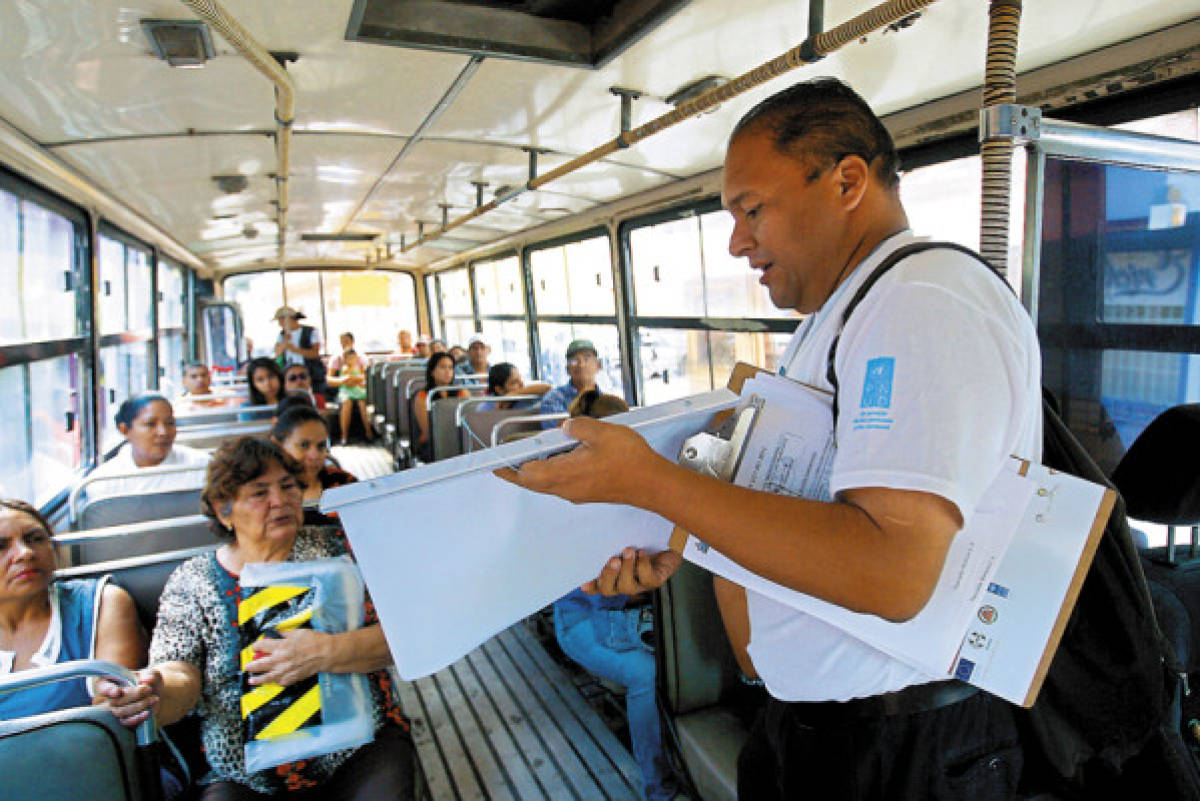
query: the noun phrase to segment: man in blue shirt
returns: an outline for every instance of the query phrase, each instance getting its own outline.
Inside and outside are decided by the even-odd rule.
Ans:
[[[550,390],[543,399],[539,407],[539,414],[566,413],[571,403],[580,393],[597,387],[596,379],[601,367],[601,363],[594,345],[589,339],[575,339],[568,345],[566,356],[569,381],[565,384]]]

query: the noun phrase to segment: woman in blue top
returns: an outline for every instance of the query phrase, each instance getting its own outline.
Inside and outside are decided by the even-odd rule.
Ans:
[[[126,591],[107,582],[107,578],[54,581],[55,559],[51,527],[37,509],[20,500],[0,499],[0,675],[74,660],[94,658],[111,661],[134,670],[145,663],[145,637],[138,620],[133,600]],[[92,704],[92,695],[83,679],[75,679],[0,695],[0,721],[56,710]]]

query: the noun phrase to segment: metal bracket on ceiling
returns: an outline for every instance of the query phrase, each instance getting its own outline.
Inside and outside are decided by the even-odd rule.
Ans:
[[[637,90],[619,87],[610,87],[609,91],[620,98],[621,107],[620,126],[620,134],[617,138],[622,147],[628,146],[624,139],[624,135],[631,129],[632,119],[632,101],[639,98],[645,93]]]
[[[417,225],[418,229],[418,240],[424,236],[425,222],[422,220],[416,220]]]
[[[537,158],[540,153],[551,152],[547,149],[530,146],[521,147],[527,153],[529,158],[528,167],[528,180],[531,181],[535,180],[537,176]]]
[[[475,207],[478,208],[483,205],[483,197],[484,189],[489,185],[488,182],[482,181],[472,181],[471,184],[476,188],[476,202]]]
[[[452,205],[448,203],[442,203],[438,205],[442,213],[442,219],[441,228],[445,230],[449,222],[449,211],[452,207]]]

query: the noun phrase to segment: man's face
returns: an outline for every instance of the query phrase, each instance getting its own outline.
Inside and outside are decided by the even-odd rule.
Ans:
[[[284,374],[285,380],[285,390],[292,390],[299,389],[311,391],[311,378],[306,367],[300,365],[296,365],[289,368]]]
[[[596,354],[589,350],[580,350],[567,359],[567,370],[571,383],[580,390],[588,389],[595,385],[595,380],[600,368],[600,362]]]
[[[490,354],[490,347],[485,343],[476,341],[470,344],[468,351],[468,358],[470,363],[477,372],[486,372],[486,368],[488,364],[488,358]]]
[[[844,209],[837,201],[841,191],[836,169],[826,169],[810,181],[814,168],[803,160],[778,152],[768,134],[751,128],[734,139],[726,154],[722,195],[723,204],[735,219],[729,245],[731,256],[747,258],[752,269],[763,271],[759,282],[767,287],[774,305],[807,313],[817,310],[832,293],[843,267],[839,246],[844,228]]]
[[[295,317],[285,316],[276,317],[276,320],[280,327],[284,331],[291,331],[298,327],[298,322]]]
[[[195,366],[188,367],[183,376],[183,383],[187,391],[191,395],[206,395],[211,393],[210,387],[211,377],[209,370],[206,366]]]

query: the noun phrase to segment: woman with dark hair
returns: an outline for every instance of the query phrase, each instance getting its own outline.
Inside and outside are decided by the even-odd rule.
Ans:
[[[141,672],[138,688],[113,689],[108,695],[110,708],[127,726],[142,722],[152,706],[164,725],[178,720],[194,708],[200,714],[202,738],[211,772],[201,780],[201,799],[288,798],[291,791],[312,788],[302,798],[410,799],[413,786],[413,750],[406,721],[392,700],[386,667],[391,661],[384,635],[368,606],[366,626],[342,633],[327,633],[304,627],[284,632],[279,639],[260,639],[244,669],[255,688],[274,683],[286,687],[321,673],[368,673],[374,702],[375,734],[371,743],[252,773],[246,770],[241,704],[243,671],[239,669],[238,602],[247,595],[238,578],[248,563],[316,560],[348,554],[344,537],[327,529],[301,527],[303,468],[270,441],[244,437],[222,444],[210,464],[201,504],[215,532],[225,541],[216,551],[192,558],[175,570],[161,595],[158,620],[150,648],[151,667]],[[296,597],[289,608],[284,613],[300,612]]]
[[[279,366],[273,359],[266,357],[257,357],[248,362],[246,366],[246,373],[249,392],[249,400],[246,406],[276,405],[283,395],[284,379],[282,371]]]
[[[551,385],[540,382],[525,385],[518,369],[512,363],[502,362],[489,367],[487,382],[488,394],[497,396],[512,395],[543,395],[551,389]],[[520,401],[497,401],[492,408],[498,409],[521,408],[532,408],[540,402],[532,398]]]
[[[102,659],[135,669],[145,664],[145,639],[132,598],[126,591],[108,582],[108,576],[86,579],[55,580],[55,547],[50,523],[34,506],[16,499],[0,499],[0,675],[80,659]],[[82,678],[38,686],[10,694],[0,694],[0,721],[94,703],[87,683]]]
[[[418,435],[417,440],[417,453],[423,461],[429,462],[433,459],[429,416],[426,401],[430,391],[436,388],[453,385],[455,377],[454,359],[445,351],[431,355],[426,363],[425,374],[425,388],[414,396],[412,411]],[[437,397],[468,397],[469,393],[465,390],[459,390],[447,393],[439,393]]]
[[[302,498],[305,505],[304,514],[304,525],[319,525],[336,524],[336,519],[321,514],[316,508],[316,503],[325,489],[356,482],[356,477],[332,463],[329,454],[329,433],[327,423],[321,414],[310,407],[298,406],[289,409],[279,417],[271,433],[271,439],[303,467],[302,481],[304,486]]]
[[[174,443],[177,431],[172,405],[162,396],[151,392],[129,398],[120,405],[114,419],[117,427],[126,440],[113,456],[90,473],[89,478],[114,477],[88,483],[87,495],[90,500],[111,496],[198,488],[203,482],[202,470],[209,458],[207,453]],[[196,468],[177,472],[137,474],[140,470],[152,468],[188,468]]]

